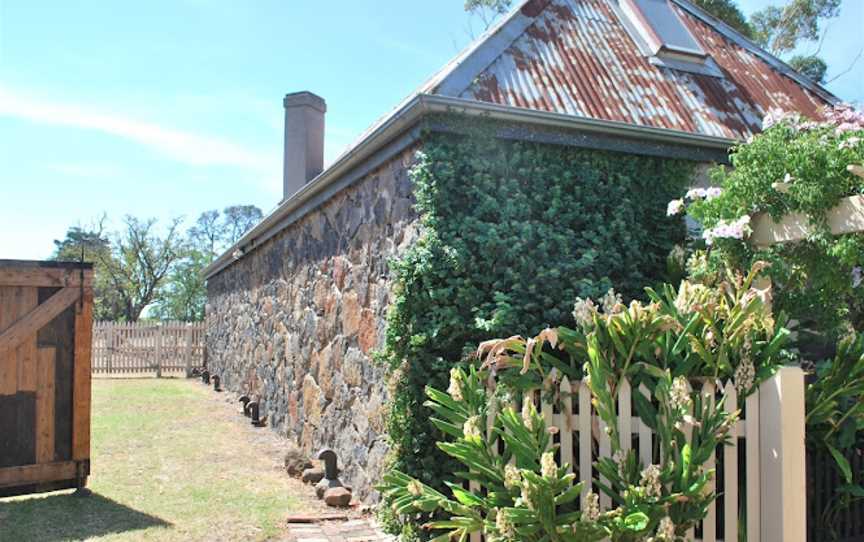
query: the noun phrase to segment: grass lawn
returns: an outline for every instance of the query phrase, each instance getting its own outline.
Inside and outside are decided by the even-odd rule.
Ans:
[[[284,535],[281,525],[287,513],[319,506],[311,497],[311,491],[279,469],[279,438],[268,429],[253,429],[232,404],[196,380],[140,380],[94,380],[91,476],[88,483],[94,494],[88,497],[75,497],[70,491],[0,500],[0,541],[127,540],[193,541],[198,540],[250,540],[281,539]]]

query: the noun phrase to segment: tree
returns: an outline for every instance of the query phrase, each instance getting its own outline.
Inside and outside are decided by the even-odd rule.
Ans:
[[[512,0],[465,0],[464,7],[466,12],[479,16],[487,29],[497,17],[508,12],[512,4]]]
[[[253,205],[237,205],[224,208],[223,215],[224,240],[228,245],[232,245],[238,241],[243,235],[261,221],[263,217],[262,210]]]
[[[173,266],[159,297],[155,303],[152,314],[155,318],[163,320],[200,321],[204,319],[206,300],[206,285],[202,270],[212,261],[211,257],[196,249],[187,247],[184,256]]]
[[[800,42],[813,41],[820,39],[820,20],[834,17],[838,14],[841,0],[789,0],[785,7],[769,6],[753,14],[749,22],[734,0],[691,0],[698,6],[740,32],[774,54],[779,55],[793,51]],[[818,56],[818,49],[815,53],[807,55],[795,55],[788,60],[789,65],[804,76],[818,83],[824,83],[828,64]]]
[[[827,70],[827,63],[816,55],[795,55],[788,62],[790,66],[801,74],[815,82],[820,83],[824,83]]]
[[[108,279],[103,262],[113,258],[110,240],[104,232],[104,225],[107,217],[103,215],[93,224],[86,226],[73,226],[68,229],[63,240],[54,240],[55,250],[50,259],[57,261],[78,261],[82,260],[94,264],[94,277],[93,281],[94,299],[94,317],[98,320],[116,320],[122,318],[122,310],[120,298]]]
[[[181,247],[178,241],[180,218],[171,221],[164,237],[159,237],[155,231],[156,219],[142,220],[127,215],[124,220],[125,231],[114,236],[111,257],[100,255],[100,261],[104,268],[109,283],[120,298],[123,319],[132,322],[139,320],[144,309],[159,298],[160,290],[173,266],[182,255]]]
[[[192,226],[188,232],[189,241],[192,245],[212,259],[221,250],[225,235],[224,227],[220,222],[220,214],[218,210],[210,210],[201,213],[194,226]]]
[[[252,205],[239,205],[226,208],[223,213],[213,210],[203,212],[187,233],[181,248],[181,256],[172,267],[154,303],[152,315],[157,318],[169,320],[198,321],[203,320],[206,301],[206,287],[203,271],[215,258],[221,252],[237,241],[261,220],[263,214],[260,209]]]
[[[783,7],[770,6],[753,14],[750,21],[754,31],[753,35],[758,43],[776,55],[792,51],[802,41],[814,41],[819,39],[819,24],[821,20],[838,16],[841,0],[792,0]]]
[[[746,17],[737,5],[736,0],[692,0],[694,4],[701,8],[710,14],[719,19],[749,38],[753,38],[753,30],[748,22]]]

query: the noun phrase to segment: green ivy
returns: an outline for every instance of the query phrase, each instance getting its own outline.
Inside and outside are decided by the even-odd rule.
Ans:
[[[666,258],[672,248],[685,239],[683,221],[663,215],[667,201],[684,189],[694,172],[691,162],[524,142],[506,142],[491,136],[491,130],[485,124],[466,135],[427,134],[411,173],[422,229],[420,239],[397,261],[391,262],[396,294],[390,309],[384,357],[395,374],[388,425],[392,451],[391,467],[439,488],[454,466],[434,445],[441,436],[428,421],[430,411],[423,406],[425,386],[445,388],[450,368],[466,358],[468,350],[484,340],[504,334],[533,335],[547,326],[574,322],[571,313],[576,297],[600,297],[612,286],[627,299],[643,297],[645,287],[665,278]]]

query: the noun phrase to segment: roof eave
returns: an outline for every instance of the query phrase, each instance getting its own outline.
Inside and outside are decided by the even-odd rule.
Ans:
[[[697,134],[676,130],[634,125],[625,123],[515,107],[439,95],[419,94],[407,102],[357,144],[341,156],[330,166],[291,197],[284,201],[269,215],[203,270],[204,278],[210,278],[236,261],[233,254],[240,250],[243,256],[271,237],[268,233],[288,215],[301,207],[368,157],[417,123],[424,116],[431,113],[455,113],[479,116],[495,120],[539,126],[560,128],[648,141],[710,149],[726,150],[738,141],[727,138]]]

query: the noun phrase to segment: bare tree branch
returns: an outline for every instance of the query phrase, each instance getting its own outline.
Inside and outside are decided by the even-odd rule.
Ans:
[[[844,75],[850,72],[858,61],[864,54],[864,47],[862,47],[846,69],[835,76],[826,82],[825,84],[829,84]]]

